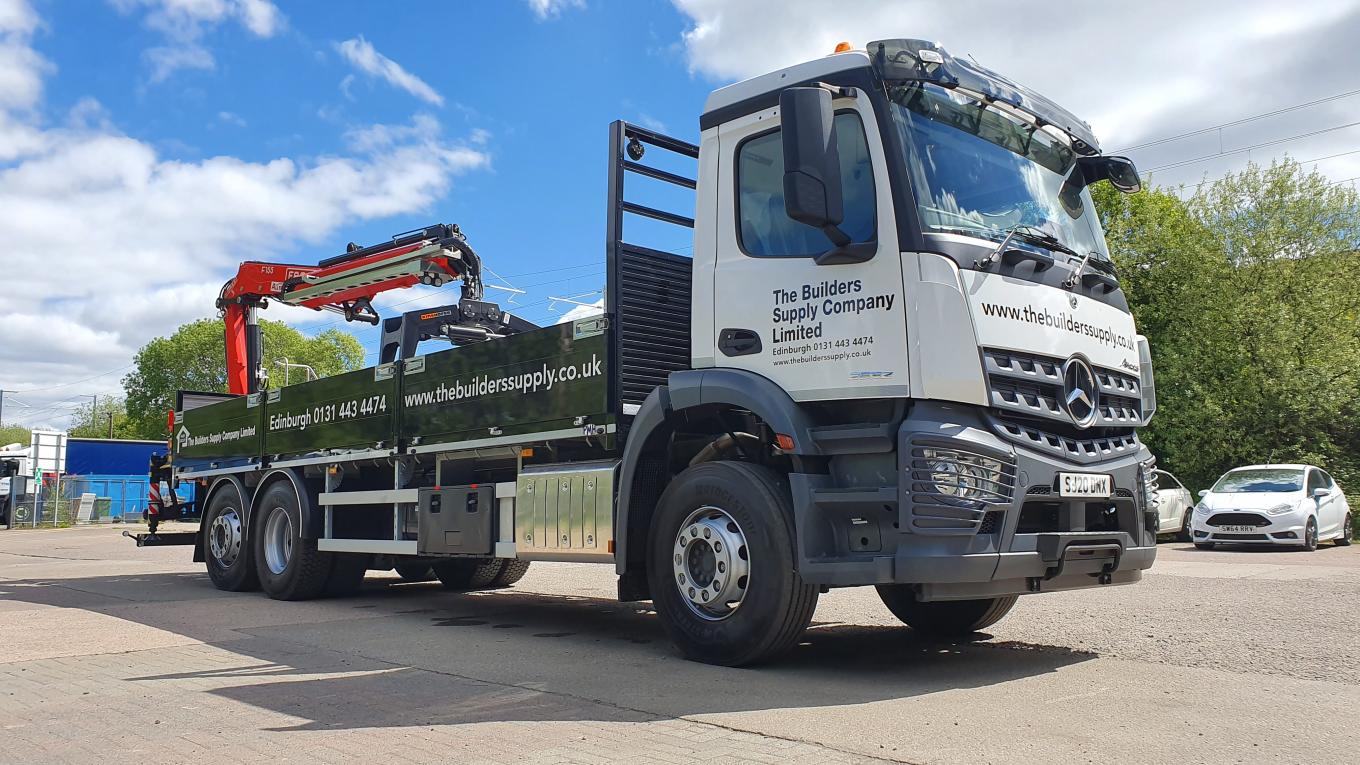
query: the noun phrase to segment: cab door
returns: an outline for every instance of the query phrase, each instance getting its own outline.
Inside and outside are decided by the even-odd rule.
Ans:
[[[873,257],[861,263],[818,266],[814,257],[833,248],[823,232],[790,219],[784,209],[782,141],[779,108],[765,109],[720,126],[713,320],[716,366],[748,370],[772,379],[798,401],[908,395],[905,309],[902,291],[902,268],[883,146],[868,98],[859,90],[854,98],[835,98],[835,138],[840,158],[845,216],[840,228],[857,243],[871,243]]]

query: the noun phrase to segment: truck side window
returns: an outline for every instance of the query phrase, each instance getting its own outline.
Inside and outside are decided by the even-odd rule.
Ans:
[[[759,257],[813,256],[831,250],[833,246],[822,231],[790,219],[785,212],[783,192],[782,132],[776,130],[746,140],[737,150],[737,172],[739,243],[746,254]],[[834,124],[841,166],[844,212],[844,220],[840,227],[856,243],[872,242],[875,238],[876,220],[876,203],[871,161],[863,125],[857,112],[847,111],[836,115]]]

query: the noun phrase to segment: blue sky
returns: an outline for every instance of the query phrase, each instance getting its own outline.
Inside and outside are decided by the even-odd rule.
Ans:
[[[116,395],[139,347],[185,322],[215,314],[212,299],[242,259],[313,263],[355,241],[368,244],[431,222],[459,222],[490,268],[519,290],[509,307],[540,324],[557,320],[571,305],[549,303],[551,295],[594,301],[602,284],[607,125],[620,117],[695,141],[703,99],[716,86],[829,53],[838,42],[902,36],[935,40],[1048,95],[1090,122],[1107,149],[1125,149],[1158,184],[1191,184],[1288,153],[1344,184],[1360,180],[1360,129],[1350,124],[1360,99],[1360,0],[1333,0],[1283,7],[1273,0],[1148,0],[1139,4],[1087,3],[1058,8],[1030,28],[1010,5],[981,0],[542,0],[283,3],[279,0],[0,0],[0,388],[7,391],[4,421],[63,427],[88,395]],[[373,348],[377,330],[278,305],[264,314],[310,331],[345,326]],[[455,293],[390,292],[377,303],[384,314],[453,300]],[[654,240],[640,227],[629,237],[686,249],[683,239]]]

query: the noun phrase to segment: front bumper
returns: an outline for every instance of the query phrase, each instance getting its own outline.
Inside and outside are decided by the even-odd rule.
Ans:
[[[989,428],[973,407],[918,402],[897,435],[896,461],[898,485],[869,490],[836,488],[835,483],[854,481],[853,459],[832,467],[832,476],[792,475],[800,547],[799,570],[806,582],[834,586],[873,584],[913,584],[922,600],[969,599],[1137,582],[1155,560],[1158,519],[1144,499],[1139,464],[1151,456],[1145,448],[1121,457],[1078,465],[1004,441]],[[1013,464],[1014,486],[1010,497],[974,512],[955,510],[935,503],[923,508],[919,492],[913,492],[911,462],[914,448],[955,448]],[[1111,474],[1116,495],[1107,500],[1073,500],[1060,498],[1055,488],[1059,471]]]
[[[1192,541],[1199,543],[1302,546],[1305,542],[1305,531],[1309,514],[1300,510],[1273,516],[1259,510],[1217,510],[1207,514],[1195,513],[1192,520]],[[1246,525],[1252,525],[1251,531],[1225,531],[1222,527],[1226,525],[1244,525],[1240,523],[1228,523],[1221,517],[1230,513],[1234,516],[1244,516],[1233,521],[1253,517],[1260,519]]]

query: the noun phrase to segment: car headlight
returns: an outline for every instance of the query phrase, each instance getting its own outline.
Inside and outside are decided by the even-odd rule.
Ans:
[[[1210,509],[1205,503],[1201,502],[1195,506],[1195,513],[1199,515],[1206,515],[1210,513]]]
[[[1295,505],[1290,503],[1283,503],[1265,510],[1268,515],[1280,515],[1291,512],[1295,509]]]

